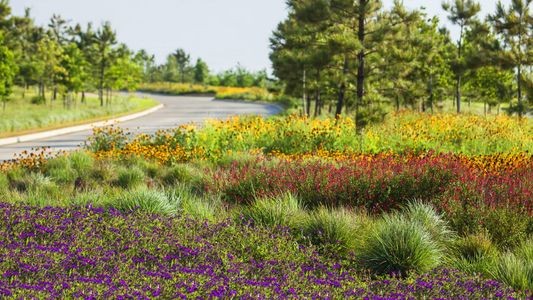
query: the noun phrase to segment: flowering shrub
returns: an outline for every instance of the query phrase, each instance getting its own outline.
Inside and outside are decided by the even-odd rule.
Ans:
[[[235,163],[214,173],[213,190],[221,192],[231,201],[246,202],[257,196],[271,196],[288,191],[300,196],[306,205],[314,205],[365,207],[369,211],[388,211],[399,207],[415,199],[431,201],[441,210],[450,213],[468,206],[479,209],[511,208],[529,215],[533,215],[533,159],[524,160],[522,165],[496,171],[482,167],[463,158],[452,155],[429,153],[425,155],[408,154],[398,155],[389,154],[363,155],[344,160],[329,161],[319,160],[282,160],[261,159],[243,164]]]
[[[237,225],[229,221],[217,224],[210,224],[183,218],[165,218],[152,215],[122,214],[115,210],[87,208],[35,208],[0,204],[0,274],[0,296],[4,299],[35,298],[134,298],[139,299],[158,298],[211,298],[215,299],[238,298],[252,299],[339,298],[457,298],[466,295],[471,298],[493,298],[522,296],[495,281],[450,270],[438,269],[425,274],[404,279],[390,278],[372,279],[357,270],[348,262],[340,262],[320,256],[311,248],[298,246],[285,229],[270,230]]]

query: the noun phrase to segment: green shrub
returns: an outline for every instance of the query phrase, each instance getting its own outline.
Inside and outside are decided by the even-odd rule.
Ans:
[[[405,214],[410,221],[419,223],[431,236],[432,240],[444,247],[456,238],[456,233],[451,230],[447,222],[431,205],[420,202],[413,202],[406,206],[404,210]]]
[[[498,251],[486,233],[479,233],[474,235],[469,235],[455,241],[451,248],[451,257],[452,265],[461,270],[467,272],[477,273],[486,272],[491,266],[498,255]]]
[[[109,161],[105,160],[100,160],[96,162],[94,167],[92,171],[91,169],[90,177],[95,180],[99,182],[110,182],[116,174],[115,175],[116,169],[115,171],[116,167]]]
[[[88,153],[83,151],[79,151],[68,154],[68,158],[71,168],[76,171],[78,177],[85,178],[89,175],[92,169],[94,168],[95,162],[94,158]]]
[[[531,237],[526,240],[523,241],[514,251],[517,256],[518,257],[523,260],[527,262],[533,262],[533,237]]]
[[[533,260],[526,261],[511,252],[508,252],[499,257],[496,262],[490,273],[495,279],[504,283],[518,290],[526,290],[533,291]]]
[[[6,175],[9,183],[9,187],[19,192],[23,192],[27,191],[29,187],[29,183],[26,179],[27,175],[23,169],[19,168],[15,168],[8,171],[7,171]]]
[[[25,204],[39,206],[56,206],[63,202],[63,201],[70,194],[65,192],[64,188],[60,187],[49,178],[44,175],[40,173],[28,173],[24,179],[27,185],[27,189],[23,195],[21,195],[25,203]]]
[[[484,219],[483,226],[489,233],[493,242],[500,247],[505,248],[511,248],[517,245],[523,240],[527,239],[528,226],[531,218],[524,217],[524,216],[511,209],[498,209],[489,211]]]
[[[125,189],[127,189],[135,187],[141,185],[144,181],[144,172],[138,168],[137,167],[133,167],[131,168],[122,168],[118,171],[117,184],[119,186]]]
[[[312,244],[319,246],[323,252],[333,254],[345,254],[351,250],[357,242],[358,238],[358,229],[360,225],[358,223],[358,217],[351,211],[344,209],[331,210],[323,207],[309,214],[309,216],[303,220],[302,227],[304,237],[309,240]]]
[[[241,211],[239,216],[245,219],[246,221],[253,220],[255,224],[270,227],[283,226],[294,227],[298,220],[294,220],[303,214],[301,210],[299,200],[289,193],[287,193],[280,196],[272,198],[264,198],[258,199],[251,205],[246,207]]]
[[[6,174],[0,172],[0,192],[5,191],[9,188],[9,180]]]
[[[48,161],[46,165],[46,170],[45,174],[51,178],[55,182],[64,184],[73,183],[77,179],[78,173],[71,166],[71,162],[67,156],[62,156]]]
[[[395,273],[396,275],[405,276],[413,272],[425,272],[439,265],[442,255],[441,249],[436,242],[432,240],[431,235],[418,222],[414,222],[401,215],[393,214],[395,215],[385,215],[369,234],[363,247],[359,248],[358,259],[363,266],[376,274],[383,275]]]
[[[44,97],[40,96],[35,96],[31,98],[31,104],[37,105],[41,105],[46,103],[46,99]]]
[[[163,182],[167,185],[173,186],[179,183],[190,183],[193,179],[193,169],[189,166],[184,164],[180,164],[172,167],[166,170],[165,171],[163,177]]]
[[[215,201],[210,201],[206,199],[201,199],[197,197],[192,196],[190,197],[185,197],[182,199],[181,206],[183,213],[192,217],[200,219],[204,219],[212,221],[216,220],[218,210],[219,206]]]
[[[158,213],[170,215],[176,214],[178,209],[177,206],[172,204],[165,193],[157,190],[152,190],[144,188],[124,192],[107,205],[111,206],[124,212],[139,211],[145,213],[149,213],[153,214]]]

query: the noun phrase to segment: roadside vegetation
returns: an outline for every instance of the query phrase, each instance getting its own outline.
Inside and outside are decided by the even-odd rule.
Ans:
[[[339,297],[343,295],[390,295],[452,297],[462,295],[467,288],[480,297],[510,296],[523,297],[532,289],[531,250],[532,228],[533,158],[530,153],[533,142],[528,121],[502,116],[483,122],[484,117],[448,115],[400,114],[389,123],[369,127],[358,140],[354,121],[332,119],[312,120],[295,116],[269,118],[245,117],[208,121],[202,128],[190,125],[148,136],[131,136],[117,128],[97,129],[83,151],[60,155],[30,154],[3,165],[0,175],[0,198],[9,217],[4,227],[21,231],[9,243],[27,245],[24,258],[29,259],[41,244],[54,245],[54,241],[67,240],[79,246],[92,267],[79,265],[79,258],[73,258],[73,270],[84,269],[65,276],[68,266],[55,263],[39,269],[42,277],[51,276],[60,280],[46,291],[41,278],[24,276],[21,267],[9,269],[17,252],[7,247],[0,267],[10,271],[11,283],[4,286],[12,297],[28,291],[37,295],[69,295],[90,290],[108,296],[137,291],[141,295],[218,295],[222,297],[254,295],[269,297],[290,297],[291,289],[298,295]],[[58,228],[63,219],[75,218],[76,227],[89,221],[99,235],[89,235],[84,243]],[[94,250],[116,235],[124,236],[118,243],[135,243],[124,253]],[[40,225],[31,231],[14,223],[23,206],[28,206],[25,216]],[[406,129],[426,122],[435,126],[412,137]],[[169,284],[196,273],[188,286],[173,287]],[[465,125],[461,131],[448,132],[454,123],[482,125],[474,130]],[[97,275],[101,268],[117,270],[106,279]],[[57,226],[40,222],[60,213]],[[158,242],[146,231],[148,227],[166,241]],[[109,283],[125,278],[130,280],[120,287]],[[382,141],[391,148],[380,147],[370,141]],[[126,260],[132,262],[126,267],[113,263]],[[59,288],[64,282],[75,289]],[[219,263],[228,266],[227,272],[219,268]],[[486,133],[492,130],[499,133],[497,137]],[[180,248],[175,250],[173,240],[178,241]],[[94,217],[106,222],[91,222]],[[156,270],[147,266],[160,265]]]
[[[294,100],[287,96],[280,95],[274,92],[269,92],[267,89],[259,87],[230,87],[212,86],[163,82],[164,83],[147,83],[140,86],[138,90],[144,92],[165,94],[172,95],[209,95],[221,100],[233,100],[256,101],[268,102],[281,104],[288,108],[292,108],[296,104]]]
[[[287,102],[296,98],[285,115],[266,119],[258,116],[232,117],[135,136],[116,127],[99,128],[79,151],[57,154],[38,148],[0,166],[0,298],[180,298],[247,299],[342,298],[401,299],[438,298],[529,299],[533,290],[533,124],[531,120],[533,20],[530,0],[513,0],[508,7],[500,3],[485,21],[478,18],[480,5],[472,0],[446,2],[442,5],[461,33],[456,43],[438,21],[419,10],[408,10],[397,0],[391,9],[384,9],[380,0],[287,1],[289,15],[273,33],[271,59],[277,80],[270,80],[265,72],[251,72],[241,67],[214,75],[200,58],[193,66],[190,55],[179,48],[161,66],[145,51],[134,52],[118,42],[109,22],[97,27],[70,24],[56,15],[47,28],[34,25],[28,10],[24,17],[12,16],[6,0],[0,0],[0,97],[12,126],[34,126],[25,117],[50,123],[56,113],[67,119],[92,111],[106,113],[145,105],[152,100],[121,100],[113,96],[113,90],[141,90],[175,95],[214,94],[217,98]],[[12,93],[37,89],[37,95],[21,95],[22,101]],[[98,93],[97,101],[88,95]]]
[[[21,89],[16,89],[10,102],[5,111],[0,112],[0,137],[6,137],[24,134],[68,126],[94,122],[112,118],[127,114],[138,112],[154,107],[158,104],[155,100],[124,95],[114,96],[112,101],[108,106],[101,107],[98,99],[93,96],[88,96],[83,103],[79,102],[66,103],[59,100],[48,103],[35,103],[34,99],[35,95],[33,91],[26,91],[23,99]]]

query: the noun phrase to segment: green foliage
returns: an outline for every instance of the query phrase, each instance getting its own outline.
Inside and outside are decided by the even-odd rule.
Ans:
[[[61,101],[54,101],[45,105],[37,106],[31,102],[34,100],[38,103],[44,103],[44,98],[34,94],[33,90],[27,91],[24,100],[21,95],[24,91],[20,89],[15,89],[11,102],[6,108],[6,113],[0,119],[0,136],[11,135],[16,135],[24,131],[31,131],[40,129],[53,128],[75,125],[82,123],[93,122],[119,115],[135,112],[142,111],[158,105],[158,102],[152,99],[145,99],[119,96],[115,97],[111,105],[102,108],[99,104],[98,100],[94,98],[86,98],[84,104],[77,103],[75,107],[65,107]]]
[[[478,234],[465,236],[459,239],[454,242],[451,248],[451,261],[453,266],[463,271],[474,273],[487,273],[493,265],[495,260],[498,256],[497,248],[495,247],[487,234],[483,233],[478,233]]]
[[[299,202],[298,198],[288,193],[277,197],[256,199],[251,205],[243,208],[242,210],[238,211],[239,217],[243,219],[246,222],[252,222],[257,225],[269,227],[278,227],[278,226],[295,228],[299,222],[298,218],[302,217],[304,213]]]
[[[321,249],[322,252],[332,255],[341,255],[346,254],[353,249],[360,239],[360,229],[364,227],[366,220],[362,215],[358,215],[346,209],[337,209],[333,210],[322,207],[317,210],[312,212],[305,218],[303,218],[300,225],[302,229],[304,238]]]
[[[118,170],[117,179],[116,184],[122,188],[127,189],[136,187],[144,183],[145,174],[142,170],[137,167],[132,167],[128,168],[122,168]]]
[[[38,105],[42,105],[46,103],[46,99],[44,97],[40,96],[35,96],[31,98],[31,104]]]
[[[5,191],[9,188],[9,180],[7,175],[3,173],[0,172],[0,194]]]
[[[508,252],[500,256],[491,270],[491,275],[496,279],[518,290],[533,290],[533,261],[529,260],[530,261],[525,260],[510,252]]]
[[[79,179],[87,179],[94,167],[94,158],[88,153],[81,151],[79,151],[47,161],[45,174],[58,183],[68,184],[72,184]]]
[[[430,235],[432,240],[441,245],[441,247],[445,247],[456,238],[456,233],[450,229],[448,222],[439,214],[436,211],[432,206],[421,202],[413,202],[406,206],[404,212],[406,216],[411,222],[415,222],[422,226]]]
[[[161,214],[172,215],[176,214],[178,208],[174,202],[176,200],[171,200],[164,192],[143,188],[132,190],[123,192],[109,203],[107,205],[125,212],[137,211],[150,214]]]
[[[3,34],[0,30],[0,99],[3,104],[3,109],[5,112],[6,103],[8,99],[12,92],[13,81],[17,71],[17,68],[15,64],[14,57],[13,53],[5,45]]]
[[[441,263],[442,253],[440,248],[436,242],[432,240],[431,234],[426,231],[418,222],[413,222],[401,215],[393,214],[395,215],[385,215],[380,222],[378,222],[368,235],[363,248],[361,248],[357,254],[359,262],[366,268],[377,274],[396,274],[401,276],[405,276],[414,272],[424,272],[437,266]]]
[[[511,248],[517,245],[533,233],[533,232],[529,232],[528,226],[529,226],[530,219],[506,209],[496,209],[494,210],[490,210],[483,220],[483,227],[489,234],[492,240],[499,246],[503,248]]]

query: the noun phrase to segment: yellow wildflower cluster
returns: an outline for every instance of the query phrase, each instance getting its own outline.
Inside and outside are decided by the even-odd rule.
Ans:
[[[213,94],[220,99],[228,99],[259,100],[269,101],[274,100],[275,96],[263,88],[255,87],[230,87],[210,86],[190,84],[176,83],[163,82],[161,83],[146,83],[141,85],[140,90],[150,92],[155,92],[175,95],[198,94]]]
[[[533,155],[526,153],[516,153],[514,154],[500,154],[476,156],[457,155],[449,154],[445,156],[459,160],[462,163],[472,168],[492,173],[505,172],[527,167],[533,167]],[[369,154],[334,151],[319,150],[313,153],[297,154],[287,154],[276,151],[272,151],[268,156],[288,161],[307,160],[316,160],[345,161],[371,161],[379,157],[381,161],[384,157],[391,157],[397,160],[407,160],[415,155],[419,157],[423,157],[427,155],[437,155],[431,152],[416,154],[397,154],[390,152],[380,153],[379,155]]]
[[[15,168],[19,167],[32,170],[37,170],[41,169],[44,164],[51,158],[64,154],[66,152],[62,151],[57,152],[53,153],[49,148],[43,147],[41,148],[36,148],[29,151],[23,151],[12,160],[0,163],[0,171],[6,171]]]
[[[379,143],[384,144],[390,142],[398,142],[414,148],[428,148],[446,151],[454,151],[468,149],[471,155],[477,152],[509,152],[514,148],[515,152],[533,150],[533,123],[526,118],[522,119],[506,116],[494,116],[486,117],[474,115],[440,114],[432,115],[428,114],[404,113],[391,115],[385,123],[371,127],[366,132],[366,137],[370,143]]]
[[[113,149],[106,151],[99,151],[94,153],[95,159],[119,159],[135,157],[141,157],[150,160],[154,160],[162,164],[166,164],[172,162],[186,162],[194,158],[203,158],[203,152],[199,150],[187,151],[182,147],[178,146],[173,147],[169,144],[157,145],[144,145],[138,141],[134,141],[129,143],[122,149],[113,148]]]

